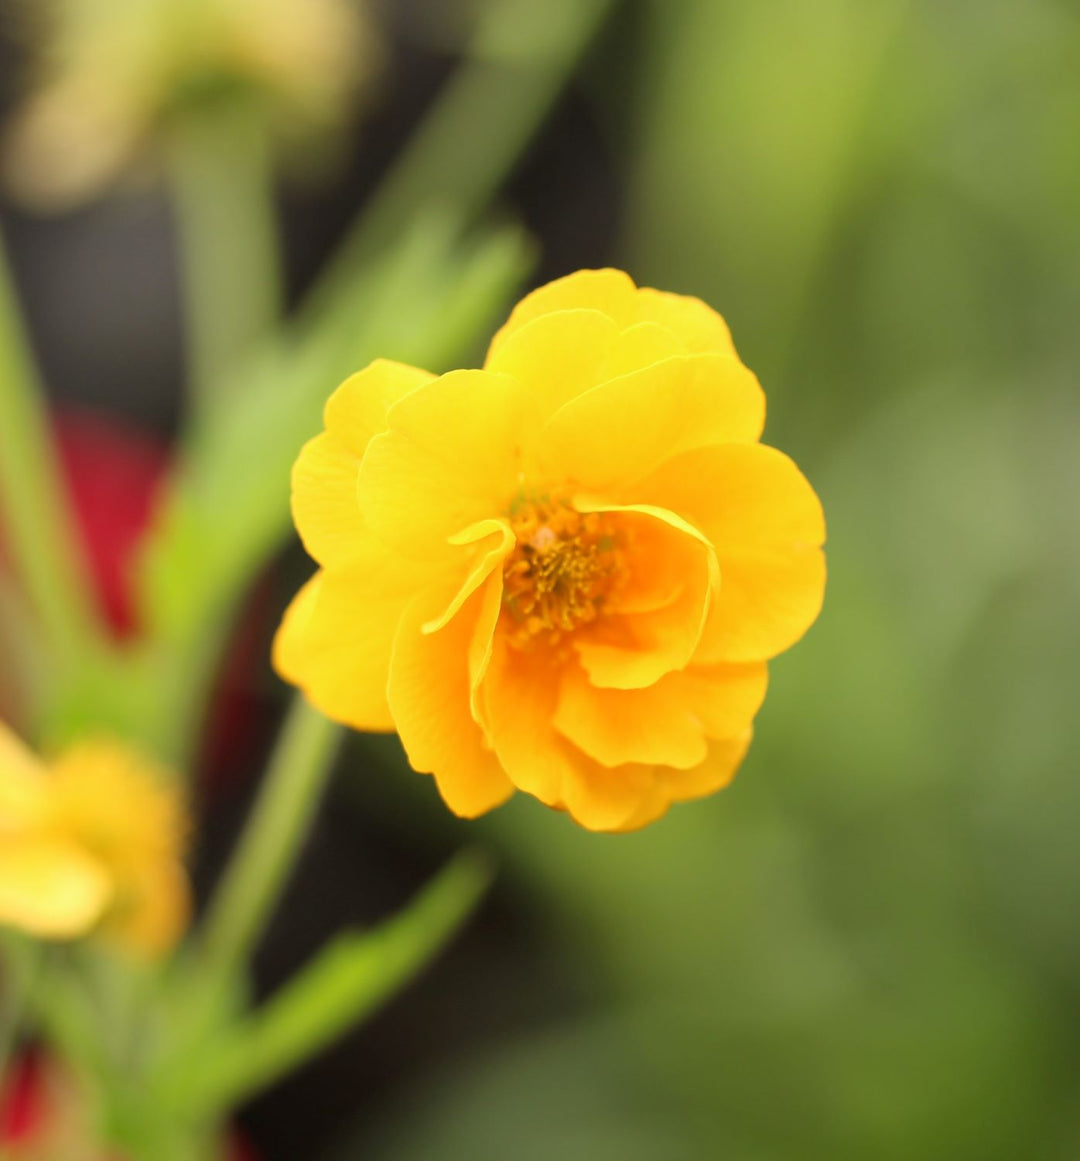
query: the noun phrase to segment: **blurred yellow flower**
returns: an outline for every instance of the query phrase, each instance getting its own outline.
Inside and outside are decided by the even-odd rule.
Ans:
[[[9,186],[27,201],[63,206],[100,193],[170,115],[225,94],[252,96],[262,103],[269,120],[284,130],[308,131],[332,124],[344,115],[349,95],[371,70],[374,42],[360,0],[44,0],[36,19],[43,21],[44,51],[39,83],[9,128],[6,168]]]
[[[188,880],[181,861],[186,825],[178,794],[162,772],[127,747],[105,739],[86,740],[71,747],[49,766],[38,759],[5,727],[0,724],[0,922],[41,938],[73,938],[97,929],[132,951],[154,956],[170,949],[185,928],[190,908]]]
[[[629,831],[663,815],[671,803],[708,794],[729,783],[748,746],[766,686],[766,661],[795,643],[820,612],[825,580],[823,515],[816,494],[788,456],[759,443],[766,403],[756,379],[737,357],[724,320],[699,300],[642,288],[618,270],[582,271],[537,290],[520,303],[492,342],[484,368],[439,376],[381,360],[347,380],[327,402],[324,432],[304,447],[293,473],[293,517],[309,552],[322,567],[288,609],[275,643],[275,667],[329,717],[365,730],[397,730],[414,769],[432,773],[447,804],[459,815],[478,816],[522,789],[594,830]]]

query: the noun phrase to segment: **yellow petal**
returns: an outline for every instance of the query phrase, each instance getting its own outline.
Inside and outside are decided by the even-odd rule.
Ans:
[[[526,652],[512,647],[501,625],[495,632],[490,660],[480,688],[479,700],[484,724],[502,766],[515,786],[552,806],[561,806],[563,781],[570,768],[569,744],[555,733],[552,723],[562,667],[547,650],[539,646]]]
[[[605,831],[620,830],[652,801],[657,781],[650,767],[636,764],[608,769],[589,757],[554,729],[563,664],[555,653],[538,646],[524,651],[511,646],[508,634],[497,629],[490,663],[481,690],[486,725],[500,762],[514,785],[550,806],[566,810],[586,829]]]
[[[579,824],[590,830],[606,832],[619,832],[642,825],[636,821],[643,811],[652,815],[656,805],[657,773],[652,767],[632,763],[609,769],[579,753],[571,766],[571,774],[564,783],[564,797],[566,809]]]
[[[642,798],[636,810],[619,825],[616,833],[628,833],[638,830],[664,817],[672,804],[672,800],[661,775],[658,773],[656,782],[650,793]]]
[[[100,919],[111,898],[112,882],[103,865],[75,844],[62,839],[43,836],[0,842],[0,924],[10,925],[40,938],[72,938],[84,934]]]
[[[357,495],[360,458],[335,435],[324,433],[315,437],[304,446],[292,472],[292,513],[299,534],[309,555],[323,566],[347,565],[359,550],[364,534]]]
[[[822,607],[826,580],[825,554],[818,548],[803,548],[770,556],[741,557],[727,556],[722,567],[723,580],[720,593],[713,606],[694,660],[703,664],[724,661],[742,662],[772,658],[795,644],[815,621]]]
[[[636,305],[641,320],[659,324],[677,335],[691,353],[714,353],[735,355],[735,350],[728,327],[723,317],[698,298],[674,294],[649,288],[639,288]]]
[[[468,598],[506,558],[514,547],[515,537],[510,525],[506,520],[488,519],[477,523],[449,538],[449,544],[469,549],[468,556],[464,558],[468,563],[468,571],[464,581],[451,598],[447,606],[439,615],[423,626],[424,632],[434,632],[444,627],[456,614]]]
[[[608,316],[596,310],[576,309],[542,315],[517,328],[498,346],[493,345],[485,366],[488,371],[511,375],[535,395],[546,418],[566,402],[611,377],[606,369],[620,334],[619,328]]]
[[[720,561],[722,582],[704,631],[696,662],[765,660],[784,650],[801,637],[820,612],[825,584],[825,562],[820,547],[826,533],[820,502],[802,473],[785,454],[763,445],[728,445],[691,451],[668,462],[639,485],[638,492],[651,501],[671,506],[692,521],[710,540]]]
[[[494,336],[489,352],[489,359],[510,336],[535,318],[554,312],[581,308],[599,311],[607,315],[621,328],[641,320],[634,317],[636,288],[630,277],[621,271],[609,269],[579,271],[549,283],[533,291],[516,305],[507,322]]]
[[[768,680],[767,666],[763,661],[745,664],[691,665],[684,670],[665,679],[676,691],[679,698],[695,716],[708,736],[714,739],[728,739],[742,735],[750,725],[764,701]]]
[[[647,367],[663,360],[692,353],[684,342],[671,330],[653,321],[638,323],[620,331],[601,368],[598,383],[622,376]]]
[[[574,633],[573,646],[593,685],[630,690],[650,686],[666,673],[683,668],[695,654],[706,621],[712,592],[719,581],[714,554],[700,533],[672,512],[643,505],[610,505],[580,497],[574,500],[579,511],[617,512],[630,537],[626,565],[630,572],[630,590],[616,598],[611,611]],[[678,588],[670,587],[677,578]]]
[[[541,431],[538,453],[548,478],[573,481],[586,490],[620,491],[654,471],[666,460],[693,447],[730,442],[751,442],[758,439],[764,422],[764,397],[755,377],[735,357],[706,354],[666,359],[636,372],[609,380],[565,404]]]
[[[582,669],[569,666],[561,683],[554,721],[555,728],[591,758],[608,768],[632,763],[690,768],[705,760],[707,746],[702,725],[676,682],[664,679],[645,689],[602,689],[591,684]]]
[[[818,547],[825,541],[825,522],[820,502],[806,478],[788,456],[774,448],[759,444],[729,444],[721,446],[696,448],[668,461],[634,490],[644,501],[672,508],[706,532],[721,558],[729,549],[738,552],[795,545]]]
[[[410,394],[389,411],[389,431],[373,439],[360,468],[358,494],[362,516],[372,533],[402,554],[416,558],[446,559],[449,539],[468,526],[506,511],[519,484],[523,450],[522,442],[532,401],[525,388],[512,378],[484,371],[454,371]]]
[[[327,431],[352,451],[357,459],[362,458],[371,438],[385,430],[387,413],[390,407],[419,386],[431,381],[434,377],[431,373],[411,366],[379,358],[344,381],[328,400],[324,410],[324,420]]]
[[[142,956],[159,957],[173,948],[187,927],[192,909],[191,891],[185,870],[178,861],[156,860],[131,869],[126,877],[118,885],[115,902],[107,920],[106,932],[126,950]]]
[[[664,770],[659,773],[665,789],[673,801],[685,801],[706,796],[726,787],[733,779],[749,747],[752,737],[752,730],[748,729],[736,738],[710,742],[708,757],[701,765],[690,770]]]
[[[273,666],[284,679],[299,687],[316,707],[333,719],[361,730],[388,731],[395,729],[385,696],[392,644],[398,621],[416,591],[407,578],[377,559],[366,565],[339,573],[318,572],[300,591],[287,611],[274,641]]]
[[[439,790],[450,809],[461,817],[476,817],[503,803],[515,789],[484,739],[483,729],[472,716],[469,660],[475,641],[492,638],[501,599],[501,571],[494,569],[481,589],[474,591],[451,620],[435,632],[424,632],[424,627],[448,601],[444,592],[424,593],[412,601],[400,621],[393,648],[388,689],[390,708],[411,765],[419,772],[433,773]]]
[[[0,722],[0,839],[7,833],[16,832],[33,825],[38,821],[45,806],[46,777],[43,766],[37,758],[6,725]]]

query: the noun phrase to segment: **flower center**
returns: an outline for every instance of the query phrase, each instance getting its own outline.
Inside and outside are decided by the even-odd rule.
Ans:
[[[540,640],[555,646],[565,634],[598,618],[606,603],[625,578],[622,543],[610,513],[578,513],[567,501],[548,497],[516,501],[509,514],[517,543],[504,565],[504,607],[512,624],[510,640],[515,647],[525,648]]]

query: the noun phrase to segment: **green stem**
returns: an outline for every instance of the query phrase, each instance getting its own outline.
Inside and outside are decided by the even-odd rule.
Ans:
[[[228,393],[230,372],[237,369],[239,360],[274,328],[281,312],[282,286],[278,231],[274,202],[271,145],[265,119],[257,108],[240,101],[190,113],[175,124],[171,141],[171,170],[174,208],[181,256],[192,406],[196,425],[206,421]]]
[[[341,736],[341,729],[313,709],[298,694],[289,711],[252,814],[223,879],[213,899],[202,931],[199,968],[213,1001],[219,988],[224,986],[245,963],[272,912],[309,829],[312,817],[328,778]]]
[[[370,932],[345,931],[323,947],[318,954],[261,1007],[227,1029],[176,1072],[163,1078],[158,1103],[190,1119],[213,1116],[245,1101],[327,1047],[376,1011],[386,1000],[407,985],[449,941],[476,906],[490,882],[492,870],[486,859],[471,852],[455,858],[403,909]]]
[[[52,440],[43,397],[30,349],[24,332],[4,250],[0,240],[0,511],[6,546],[55,662],[72,665],[101,639],[91,601],[89,585],[52,450]]]

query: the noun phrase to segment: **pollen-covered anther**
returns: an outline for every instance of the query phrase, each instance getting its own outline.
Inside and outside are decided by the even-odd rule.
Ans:
[[[525,648],[540,640],[554,646],[568,633],[597,619],[627,576],[623,539],[609,514],[578,512],[565,500],[546,498],[518,501],[511,510],[511,524],[518,543],[504,565],[504,608],[514,627],[509,639],[517,648]]]

